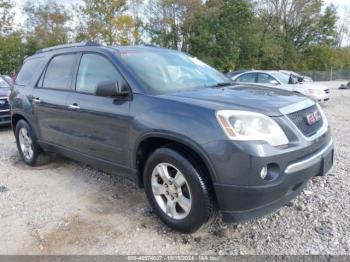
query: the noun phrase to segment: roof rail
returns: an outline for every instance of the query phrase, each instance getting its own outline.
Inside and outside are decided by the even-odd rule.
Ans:
[[[67,48],[74,48],[88,46],[101,46],[101,44],[91,41],[86,41],[88,42],[83,42],[70,44],[58,45],[46,48],[41,49],[36,51],[36,54],[50,51]]]
[[[148,47],[152,47],[159,48],[159,46],[152,44],[143,44],[143,46]]]

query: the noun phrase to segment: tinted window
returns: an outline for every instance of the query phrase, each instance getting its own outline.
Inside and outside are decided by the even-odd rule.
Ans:
[[[240,83],[238,82],[250,83],[254,83],[256,78],[256,74],[254,73],[247,73],[249,74],[245,74],[237,78],[236,81],[236,82]]]
[[[267,74],[260,74],[262,73],[258,74],[258,83],[269,83],[269,84],[274,82],[277,81],[275,78]]]
[[[70,54],[68,55],[60,55],[53,58],[50,62],[47,68],[44,79],[43,83],[43,87],[47,88],[58,89],[70,89],[70,86],[76,63],[77,55],[75,54]]]
[[[81,92],[94,94],[96,90],[98,83],[111,80],[115,81],[118,80],[120,85],[125,84],[121,76],[112,63],[105,58],[99,55],[93,54],[84,54],[81,60],[77,77],[76,91]]]
[[[34,58],[36,59],[31,59],[26,61],[22,67],[17,77],[16,76],[16,81],[15,81],[17,85],[25,85],[29,84],[32,79],[34,73],[38,68],[42,68],[40,66],[43,60],[42,58]]]

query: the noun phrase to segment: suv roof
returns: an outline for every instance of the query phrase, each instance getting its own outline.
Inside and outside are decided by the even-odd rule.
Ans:
[[[36,53],[31,56],[27,57],[24,61],[29,60],[38,56],[43,56],[47,55],[51,56],[52,53],[58,54],[62,53],[78,51],[87,51],[106,50],[113,50],[119,52],[131,51],[142,50],[163,51],[170,52],[177,52],[177,51],[156,46],[152,45],[148,45],[124,46],[108,46],[102,45],[95,42],[89,41],[87,42],[83,42],[70,44],[58,45],[46,48],[41,49],[36,51]]]
[[[145,49],[165,50],[174,51],[169,49],[164,48],[153,45],[149,45],[147,44],[143,45],[129,46],[108,46],[102,45],[98,43],[90,41],[86,42],[83,42],[70,44],[58,45],[38,50],[35,54],[39,54],[47,52],[66,49],[73,48],[94,47],[108,48],[120,51],[136,50]]]
[[[39,54],[40,53],[52,51],[60,49],[79,47],[90,46],[102,46],[98,43],[89,41],[87,42],[76,43],[70,44],[58,45],[50,47],[37,50],[35,54]]]

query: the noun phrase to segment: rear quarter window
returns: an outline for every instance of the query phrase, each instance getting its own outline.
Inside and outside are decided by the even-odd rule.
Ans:
[[[43,61],[43,58],[32,58],[34,59],[27,60],[23,65],[17,77],[16,76],[15,84],[24,86],[30,83],[34,74],[38,68],[41,68],[41,65]]]

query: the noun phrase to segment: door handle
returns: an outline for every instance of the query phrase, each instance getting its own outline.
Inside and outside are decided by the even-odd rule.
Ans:
[[[34,104],[38,104],[42,101],[38,98],[33,98],[32,101]]]
[[[81,108],[76,104],[71,104],[73,105],[69,105],[68,108],[74,110],[78,110]]]

